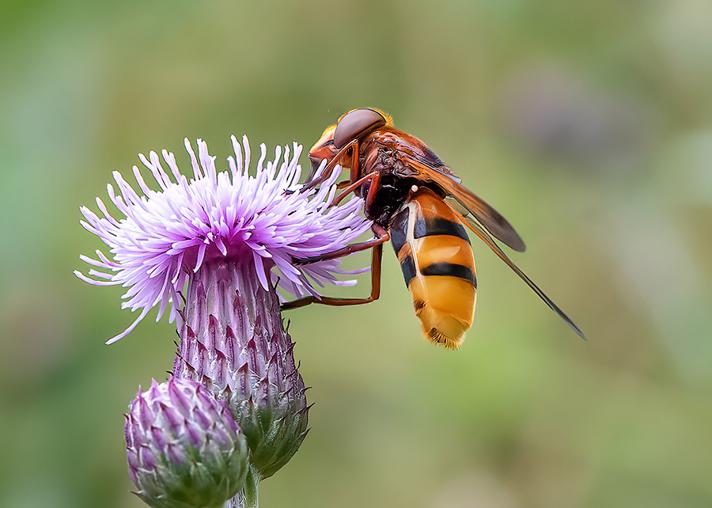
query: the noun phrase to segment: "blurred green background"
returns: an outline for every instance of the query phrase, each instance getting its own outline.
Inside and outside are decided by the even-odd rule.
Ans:
[[[146,321],[125,340],[109,348],[102,343],[133,319],[119,308],[120,288],[91,288],[73,277],[80,253],[92,253],[99,242],[80,227],[78,207],[104,194],[113,169],[128,171],[141,152],[164,147],[181,154],[183,136],[205,138],[222,161],[229,151],[229,134],[248,133],[254,142],[285,143],[295,139],[309,146],[340,113],[354,106],[377,105],[393,114],[398,126],[422,138],[478,192],[503,212],[525,237],[529,250],[513,258],[566,309],[591,337],[582,343],[483,246],[474,242],[480,288],[476,322],[460,352],[442,351],[423,340],[394,256],[387,249],[382,300],[360,308],[309,308],[290,313],[297,354],[315,406],[310,413],[312,432],[290,464],[262,486],[265,507],[712,507],[712,288],[712,3],[706,0],[588,2],[500,0],[426,2],[421,0],[339,2],[211,1],[101,2],[4,0],[0,20],[0,219],[2,223],[0,282],[0,507],[139,507],[126,474],[121,415],[139,385],[164,376],[172,361],[175,332],[169,324]]]

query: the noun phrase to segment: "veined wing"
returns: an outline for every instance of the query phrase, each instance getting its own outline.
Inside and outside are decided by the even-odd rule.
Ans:
[[[455,212],[459,214],[466,225],[503,261],[532,289],[547,305],[554,312],[573,329],[578,336],[585,340],[587,339],[582,331],[551,298],[547,295],[509,258],[482,226],[473,217],[461,213],[461,210],[449,203]]]
[[[418,173],[419,178],[436,184],[444,192],[459,202],[480,224],[489,233],[516,251],[523,252],[526,247],[521,237],[504,217],[491,206],[460,183],[458,178],[454,174],[431,167],[410,156],[405,155],[403,158],[405,163]]]

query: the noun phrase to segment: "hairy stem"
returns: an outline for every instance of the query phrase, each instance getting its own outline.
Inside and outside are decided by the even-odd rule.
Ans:
[[[250,467],[248,471],[244,489],[236,496],[225,503],[224,508],[259,508],[259,487],[260,475],[254,468]]]
[[[259,485],[259,474],[251,467],[247,475],[245,487],[243,492],[244,502],[244,508],[259,508],[259,495],[258,491]]]

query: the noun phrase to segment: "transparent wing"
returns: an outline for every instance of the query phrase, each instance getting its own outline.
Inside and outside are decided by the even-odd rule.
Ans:
[[[463,207],[457,201],[450,198],[446,200],[453,210],[460,215],[464,223],[503,261],[546,303],[549,308],[571,327],[578,336],[585,340],[587,339],[581,329],[564,313],[562,309],[549,298],[502,250],[479,222],[471,215],[463,212]]]

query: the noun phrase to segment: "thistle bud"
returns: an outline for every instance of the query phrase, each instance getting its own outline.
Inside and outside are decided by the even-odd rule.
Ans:
[[[234,496],[243,488],[248,467],[248,452],[245,439],[225,403],[218,401],[199,383],[189,380],[172,378],[158,385],[154,380],[150,389],[138,394],[130,405],[125,424],[125,435],[130,477],[137,489],[136,494],[149,505],[158,508],[218,507]]]
[[[304,382],[296,367],[293,355],[293,342],[283,327],[276,293],[262,288],[251,267],[224,261],[217,261],[203,266],[191,282],[185,307],[181,312],[183,324],[179,328],[181,339],[173,370],[174,375],[203,381],[220,398],[226,400],[247,439],[251,454],[250,462],[260,478],[267,478],[286,464],[299,447],[307,432],[308,414]]]

